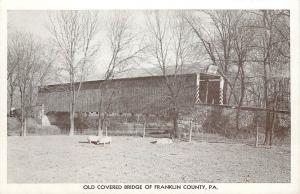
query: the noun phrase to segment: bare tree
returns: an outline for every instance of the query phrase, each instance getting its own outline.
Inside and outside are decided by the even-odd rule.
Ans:
[[[218,73],[224,78],[223,97],[223,103],[227,105],[229,102],[231,94],[234,98],[234,102],[238,105],[238,97],[234,93],[233,87],[233,82],[230,78],[230,72],[232,68],[234,59],[233,54],[235,33],[238,25],[241,19],[243,11],[226,10],[216,10],[212,11],[196,11],[189,15],[185,17],[186,21],[190,26],[195,34],[199,39],[203,47],[213,64],[218,67]]]
[[[270,109],[271,105],[270,98],[274,101],[275,97],[271,97],[269,80],[281,74],[288,71],[289,57],[289,12],[286,10],[272,10],[250,11],[240,10],[236,11],[232,10],[218,10],[214,11],[195,11],[188,17],[184,17],[189,24],[213,63],[218,66],[220,75],[225,79],[223,95],[224,103],[232,103],[233,96],[233,103],[240,107],[244,102],[245,95],[249,93],[254,96],[256,104],[260,105],[263,100],[265,108]],[[266,144],[268,144],[267,139],[270,139],[270,122],[271,117],[269,111],[266,116]],[[239,107],[236,115],[236,128],[239,129]],[[246,86],[246,81],[251,79],[252,85]]]
[[[8,91],[8,109],[10,116],[11,114],[11,110],[13,106],[14,102],[14,95],[17,85],[17,75],[18,67],[20,64],[24,54],[25,54],[21,48],[22,48],[19,33],[15,33],[10,35],[8,38],[7,55],[7,71]]]
[[[236,21],[238,22],[233,29],[233,38],[232,42],[233,46],[233,56],[234,60],[231,61],[237,66],[237,70],[235,78],[233,81],[233,92],[230,94],[239,93],[235,95],[238,96],[238,108],[236,112],[236,128],[239,132],[240,114],[240,107],[244,104],[244,100],[246,92],[246,83],[245,83],[247,78],[246,65],[249,65],[248,60],[250,60],[253,49],[254,44],[253,44],[255,36],[255,30],[249,26],[249,22],[251,24],[250,16],[247,12],[243,11],[238,16],[240,19]],[[239,80],[239,91],[235,88],[237,80]],[[231,94],[228,98],[229,103],[230,101]],[[253,65],[252,63],[249,64]]]
[[[8,79],[9,81],[8,88],[10,95],[10,105],[12,106],[13,102],[13,98],[19,95],[19,98],[21,110],[21,134],[26,137],[26,118],[29,116],[31,109],[35,104],[36,90],[37,86],[42,84],[46,77],[53,63],[54,59],[51,54],[47,52],[46,45],[41,44],[39,40],[28,33],[15,32],[8,36]]]
[[[143,53],[146,47],[143,43],[143,37],[141,34],[137,34],[133,32],[130,20],[130,15],[125,11],[114,11],[111,17],[107,24],[107,38],[110,48],[110,56],[108,64],[103,78],[103,82],[99,86],[100,92],[99,107],[98,130],[98,135],[101,135],[103,132],[103,125],[109,112],[115,92],[114,90],[108,90],[108,86],[111,80],[127,70],[134,65],[138,65],[138,63],[142,58],[141,54]]]
[[[276,70],[281,66],[287,66],[289,63],[289,57],[286,56],[289,54],[283,54],[282,49],[282,45],[286,44],[285,48],[289,50],[289,38],[283,35],[281,30],[279,30],[282,26],[278,22],[282,17],[286,17],[285,12],[272,10],[262,10],[255,13],[258,19],[258,23],[257,26],[260,30],[260,41],[257,48],[258,48],[262,59],[260,60],[263,67],[263,94],[264,104],[265,108],[272,108],[273,101],[270,97],[274,99],[276,98],[270,96],[271,91],[269,86],[270,84],[270,79],[276,75]],[[270,112],[266,112],[265,138],[264,145],[271,145],[272,133],[272,117]],[[289,31],[289,25],[285,24],[286,31]],[[276,95],[275,92],[272,94]],[[276,99],[277,102],[277,96]]]
[[[148,12],[147,18],[148,20],[148,24],[147,26],[150,33],[149,37],[151,45],[149,52],[152,59],[154,65],[160,69],[161,73],[164,77],[167,94],[166,98],[168,102],[168,106],[170,117],[173,123],[173,131],[170,132],[173,139],[179,137],[178,124],[178,117],[180,106],[178,101],[181,94],[184,88],[183,83],[180,76],[183,72],[184,65],[185,65],[190,61],[191,53],[191,49],[190,32],[186,25],[182,14],[177,15],[172,12],[168,12],[155,11],[151,12]]]
[[[82,82],[87,75],[90,69],[93,62],[93,58],[97,52],[99,47],[95,42],[95,36],[97,32],[98,28],[98,12],[92,11],[61,11],[49,16],[51,24],[49,27],[49,30],[53,38],[53,42],[55,47],[59,54],[59,58],[61,65],[61,70],[67,75],[69,83],[68,88],[70,95],[70,130],[69,135],[74,135],[74,123],[76,100],[80,92]]]

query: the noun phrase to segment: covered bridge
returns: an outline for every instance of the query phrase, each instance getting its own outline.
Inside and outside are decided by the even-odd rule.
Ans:
[[[80,90],[76,99],[76,112],[99,112],[100,103],[102,108],[108,107],[107,112],[119,114],[122,113],[132,113],[141,114],[145,113],[150,114],[158,114],[165,113],[169,106],[169,101],[170,91],[168,88],[167,81],[175,86],[178,91],[177,103],[179,107],[192,107],[196,103],[210,103],[217,104],[222,103],[222,92],[219,91],[222,86],[221,76],[202,73],[189,73],[185,74],[164,76],[152,76],[114,79],[107,81],[102,80],[81,82],[81,86],[79,83],[75,83],[75,88],[80,86]],[[38,88],[38,104],[43,105],[45,114],[48,112],[69,112],[70,108],[70,83],[63,84],[49,85]]]

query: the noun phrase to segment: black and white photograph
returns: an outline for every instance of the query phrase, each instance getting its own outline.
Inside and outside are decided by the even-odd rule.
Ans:
[[[218,184],[223,183],[263,183],[288,184],[295,183],[292,179],[292,150],[294,129],[291,113],[295,107],[291,102],[292,96],[291,37],[291,9],[260,9],[199,9],[99,9],[91,9],[6,10],[6,63],[4,72],[6,96],[2,97],[6,107],[1,111],[5,117],[0,120],[7,123],[5,136],[6,142],[6,179],[3,184],[79,184],[82,192],[86,189],[102,190],[107,189],[137,189],[143,191],[143,184],[152,184],[152,189],[171,192],[176,189],[183,191],[220,190]]]

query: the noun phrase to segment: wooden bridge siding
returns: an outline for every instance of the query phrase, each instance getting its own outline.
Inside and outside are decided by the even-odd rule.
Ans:
[[[151,78],[141,80],[135,79],[130,80],[114,81],[107,83],[107,91],[104,100],[103,106],[106,107],[108,99],[112,92],[115,91],[115,95],[112,99],[112,104],[110,112],[131,112],[129,113],[154,112],[157,110],[162,109],[168,105],[166,100],[164,100],[167,95],[168,91],[163,77],[157,77]],[[81,90],[77,99],[76,107],[76,111],[81,112],[99,112],[99,101],[100,91],[104,88],[104,84],[102,84],[99,90],[99,84],[92,83],[88,86],[83,84],[85,89]],[[55,91],[51,92],[39,92],[38,104],[44,104],[46,112],[52,111],[63,112],[69,112],[69,93],[62,91]],[[179,104],[185,106],[194,104],[195,98],[196,74],[189,75],[185,75],[180,78],[184,86],[179,97]]]

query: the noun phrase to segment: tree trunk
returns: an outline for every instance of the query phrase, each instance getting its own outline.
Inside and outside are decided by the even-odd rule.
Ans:
[[[24,112],[23,105],[21,105],[21,134],[20,132],[21,136],[24,136]]]
[[[241,110],[240,108],[243,104],[245,94],[245,90],[244,73],[243,62],[241,62],[239,63],[241,79],[240,83],[241,85],[241,89],[240,89],[241,91],[238,107],[236,114],[236,127],[237,133],[239,132],[240,128],[240,116]]]
[[[178,125],[178,113],[175,111],[176,112],[172,113],[173,130],[173,134],[172,134],[173,136],[171,137],[176,138],[180,137],[179,136]]]
[[[258,124],[258,116],[256,112],[255,115],[254,122],[256,131],[255,132],[255,137],[256,135],[255,142],[255,147],[258,147],[259,138],[258,131],[259,133],[258,129],[259,125]]]
[[[109,123],[107,120],[105,123],[105,134],[106,138],[108,135],[108,131],[107,131]]]
[[[228,82],[225,78],[224,82],[223,91],[223,104],[227,104],[227,94]]]
[[[265,136],[264,145],[270,145],[271,141],[270,143],[271,129],[271,115],[269,114],[272,114],[268,111],[266,114],[266,118],[265,131]]]
[[[72,102],[71,104],[70,107],[71,105],[70,118],[70,128],[69,135],[72,136],[74,135],[74,128],[75,130],[74,120],[75,114],[74,109],[74,105]]]
[[[23,129],[24,133],[23,136],[27,136],[27,120],[25,116],[24,121],[24,125]]]
[[[271,124],[270,126],[271,119],[270,113],[268,110],[266,113],[265,130],[265,136],[264,145],[269,145],[270,143]],[[264,95],[265,107],[266,109],[269,108],[268,90],[268,84],[267,75],[266,62],[264,62]]]
[[[268,109],[270,105],[268,97],[268,78],[267,65],[270,65],[270,54],[271,50],[270,45],[272,36],[270,34],[271,29],[268,29],[267,22],[267,11],[265,10],[263,10],[263,25],[265,29],[265,38],[268,44],[267,45],[266,44],[264,49],[266,50],[264,54],[263,69],[264,67],[264,96],[265,108]],[[271,114],[268,110],[266,113],[265,136],[264,145],[270,145],[271,127]]]
[[[189,124],[190,124],[189,128],[190,126],[189,135],[189,142],[191,142],[192,138],[192,121],[191,119]]]
[[[276,117],[276,113],[274,111],[272,114],[272,116],[270,124],[271,125],[270,128],[268,140],[267,145],[271,146],[272,144],[273,131],[274,131]],[[273,111],[276,109],[277,109],[277,103],[278,97],[276,93],[275,100],[273,107]],[[276,89],[275,90],[276,92]]]
[[[24,134],[24,129],[25,129],[24,125],[25,111],[24,98],[24,94],[22,88],[23,87],[18,88],[20,89],[20,94],[21,110],[21,131],[20,135],[22,136],[26,136]]]
[[[145,135],[147,123],[147,117],[145,117],[145,119],[143,127],[143,138],[145,138]]]
[[[229,58],[229,51],[228,53],[226,47],[224,50],[224,72],[225,76],[228,76],[228,72]],[[228,80],[226,79],[224,80],[223,95],[223,104],[230,104],[230,102],[228,102],[227,96],[228,84]]]
[[[240,109],[239,107],[236,111],[236,119],[235,117],[236,121],[236,126],[237,134],[239,132],[240,128]]]
[[[276,117],[276,113],[272,113],[272,119],[270,132],[269,141],[269,145],[272,146],[273,131],[274,131]]]
[[[9,116],[12,116],[12,111],[11,111],[13,104],[13,95],[14,91],[12,85],[9,93],[10,102],[9,107]]]
[[[12,111],[11,111],[13,104],[13,95],[14,94],[10,93],[10,102],[9,111],[9,115],[12,116]]]
[[[98,131],[97,135],[99,136],[103,136],[103,126],[104,118],[102,116],[102,99],[101,97],[99,104],[99,110],[98,115],[99,113],[98,120]]]
[[[99,114],[98,121],[98,128],[97,132],[98,130],[97,135],[99,136],[103,136],[103,126],[104,120],[102,116],[100,115]]]

